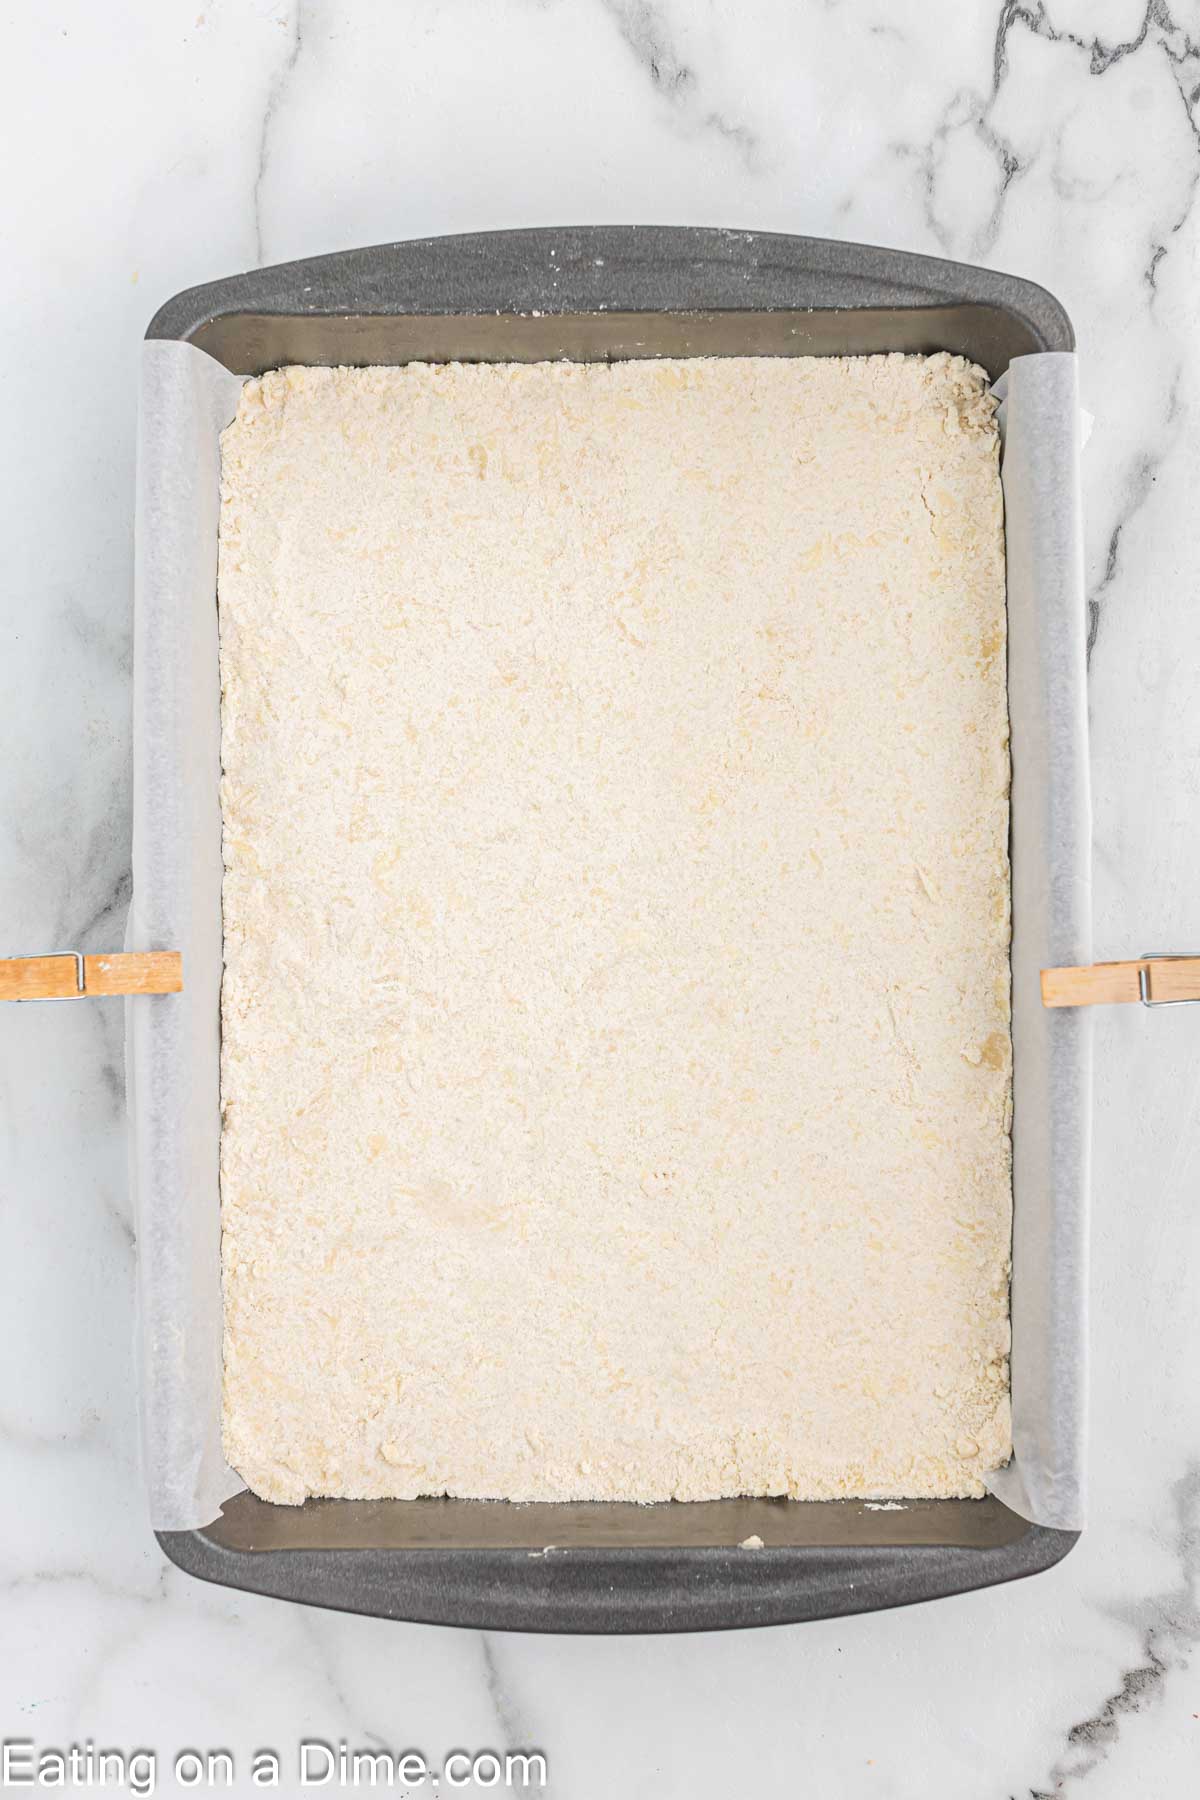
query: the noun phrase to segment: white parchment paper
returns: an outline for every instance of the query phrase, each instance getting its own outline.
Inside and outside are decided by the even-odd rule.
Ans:
[[[1077,1530],[1084,1523],[1087,1383],[1087,1303],[1092,1017],[1089,1008],[1045,1010],[1040,1003],[1039,971],[1044,966],[1085,964],[1091,960],[1091,834],[1079,458],[1080,416],[1075,355],[1050,353],[1016,359],[998,383],[1006,525],[1009,703],[1012,738],[1013,1051],[1014,1055],[1012,1351],[1013,1460],[988,1485],[1007,1506],[1039,1524]]]
[[[159,341],[144,346],[139,443],[134,698],[134,895],[126,944],[137,949],[180,948],[185,956],[183,994],[126,1003],[131,1152],[139,1247],[139,1331],[143,1456],[152,1523],[159,1530],[202,1528],[243,1485],[221,1454],[221,1302],[219,1248],[220,732],[216,588],[220,432],[235,413],[241,380],[189,344]],[[1037,976],[1042,965],[1090,961],[1090,843],[1075,357],[1055,353],[1017,359],[1000,383],[1009,609],[1009,693],[1013,740],[1014,1239],[1012,1384],[1015,1455],[990,1484],[1006,1505],[1040,1524],[1075,1529],[1083,1523],[1090,1048],[1089,1013],[1042,1009]]]
[[[180,343],[151,342],[144,346],[140,402],[135,587],[133,770],[133,896],[126,937],[127,948],[179,948],[183,953],[184,992],[142,1005],[126,1004],[126,1053],[131,1133],[130,1162],[137,1227],[142,1455],[155,1529],[188,1529],[212,1522],[222,1502],[244,1486],[221,1455],[221,1314],[219,1206],[219,999],[222,962],[221,908],[220,723],[216,583],[219,510],[219,433],[235,412],[242,382],[197,349]]]

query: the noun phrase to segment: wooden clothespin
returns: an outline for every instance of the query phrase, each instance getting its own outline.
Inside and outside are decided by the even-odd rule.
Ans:
[[[107,953],[98,955],[68,952],[0,959],[0,1001],[61,1000],[105,996],[178,993],[183,987],[181,953],[173,951]]]
[[[1148,1007],[1184,1004],[1200,1001],[1200,953],[1146,953],[1137,960],[1041,970],[1042,1003],[1049,1008],[1139,1002]]]

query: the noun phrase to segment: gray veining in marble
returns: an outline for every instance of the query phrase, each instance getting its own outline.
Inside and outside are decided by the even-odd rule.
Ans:
[[[985,261],[1044,282],[1072,312],[1093,433],[1084,457],[1098,956],[1200,941],[1200,644],[1195,623],[1200,540],[1200,14],[1194,0],[935,0],[899,8],[873,0],[417,0],[401,8],[380,0],[50,0],[10,12],[0,70],[5,135],[4,478],[0,947],[116,947],[128,901],[128,734],[134,391],[139,337],[158,302],[182,287],[257,262],[432,232],[579,221],[713,223],[848,237]],[[894,1800],[1186,1796],[1200,1771],[1196,1689],[1200,1464],[1200,1013],[1115,1009],[1098,1022],[1096,1066],[1092,1524],[1075,1553],[1043,1578],[923,1608],[813,1626],[688,1639],[567,1641],[430,1630],[294,1609],[194,1583],[162,1563],[140,1508],[131,1388],[132,1232],[125,1180],[121,1007],[103,1002],[0,1012],[0,1736],[184,1747],[278,1748],[288,1765],[300,1736],[426,1751],[537,1746],[550,1758],[548,1793],[577,1800],[795,1792]]]

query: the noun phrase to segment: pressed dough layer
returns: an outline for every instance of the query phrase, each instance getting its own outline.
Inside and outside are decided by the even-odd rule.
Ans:
[[[1007,1382],[1010,1147],[1008,780],[1003,544],[996,429],[981,370],[944,356],[285,370],[248,383],[225,438],[219,584],[224,768],[223,1201],[226,1455],[252,1488],[270,1500],[439,1494],[539,1499],[974,1495],[1011,1447]]]

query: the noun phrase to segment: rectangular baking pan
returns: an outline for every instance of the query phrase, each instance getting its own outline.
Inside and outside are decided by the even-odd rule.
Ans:
[[[238,375],[254,375],[284,364],[359,365],[452,360],[521,361],[703,355],[961,353],[998,378],[1018,355],[1073,349],[1073,330],[1059,302],[1033,283],[977,268],[883,249],[772,234],[687,228],[601,227],[503,232],[387,245],[269,268],[182,292],[157,312],[146,337],[190,342]],[[898,1605],[998,1583],[1046,1569],[1066,1554],[1079,1533],[1033,1525],[996,1499],[910,1502],[897,1511],[859,1503],[737,1499],[708,1503],[518,1505],[450,1499],[380,1502],[311,1500],[298,1509],[268,1505],[245,1491],[203,1530],[158,1532],[163,1551],[180,1567],[204,1579],[283,1598],[410,1620],[517,1630],[627,1632],[725,1628],[810,1619]],[[752,1535],[764,1539],[763,1552],[736,1547]]]

